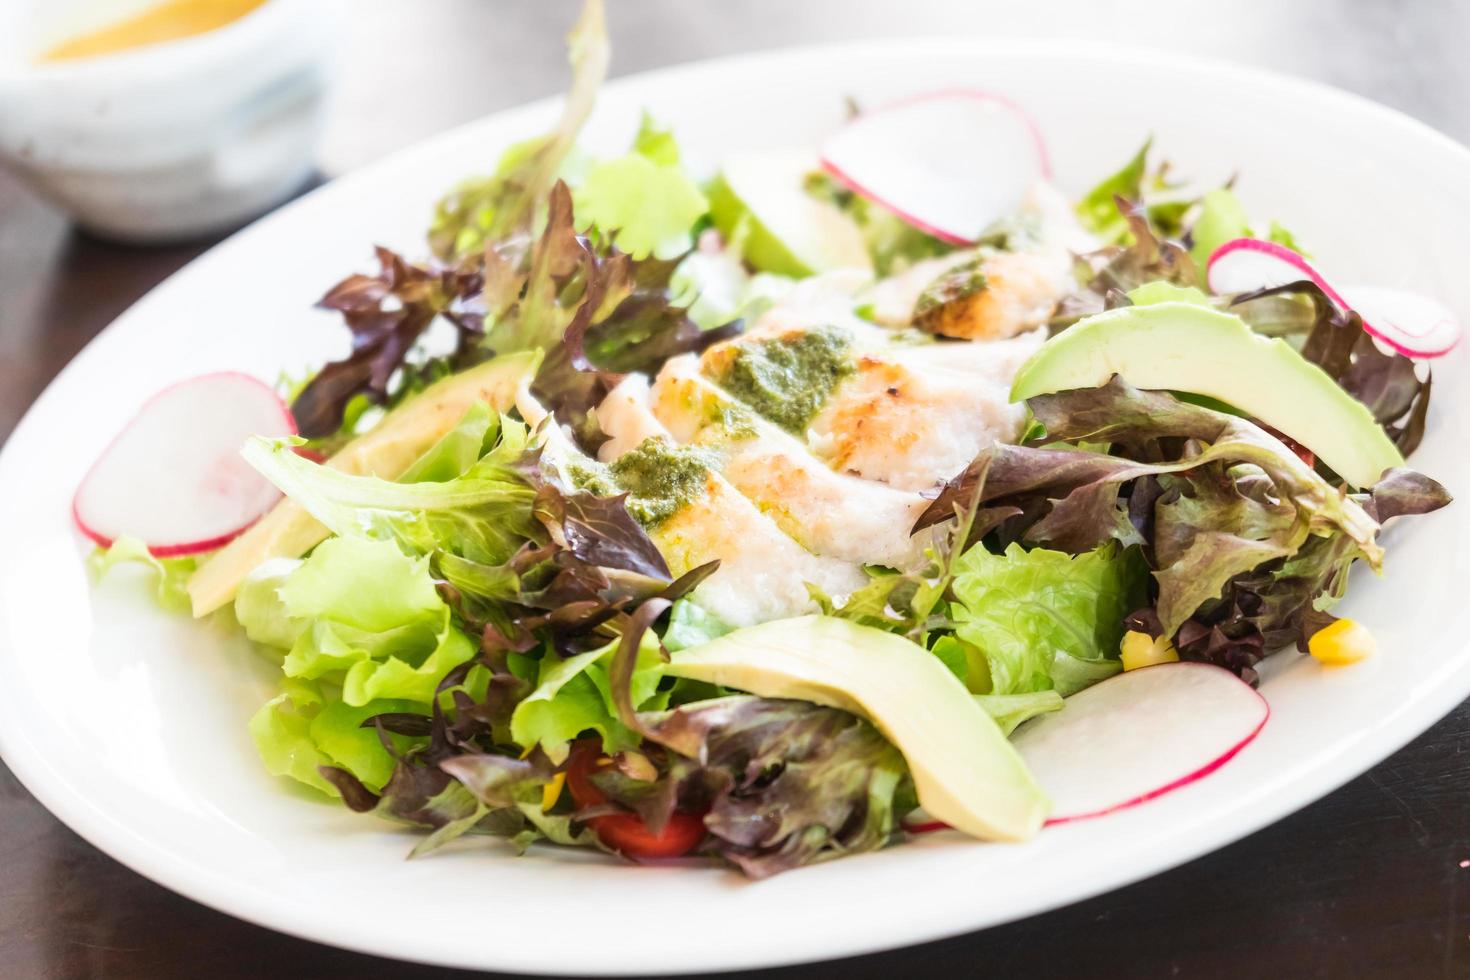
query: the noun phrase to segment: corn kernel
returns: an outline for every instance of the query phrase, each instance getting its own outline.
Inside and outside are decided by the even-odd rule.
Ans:
[[[566,772],[557,772],[543,788],[543,795],[541,808],[543,812],[548,811],[555,805],[559,798],[566,779]]]
[[[1308,640],[1309,653],[1321,663],[1331,665],[1343,665],[1359,662],[1376,653],[1376,642],[1372,634],[1365,626],[1351,619],[1339,619],[1316,633]]]
[[[1179,657],[1171,641],[1166,637],[1153,638],[1144,632],[1130,631],[1125,634],[1120,646],[1121,659],[1125,671],[1132,670],[1157,664],[1178,661]]]

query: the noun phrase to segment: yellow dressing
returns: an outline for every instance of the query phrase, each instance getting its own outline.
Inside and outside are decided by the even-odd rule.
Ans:
[[[129,18],[110,24],[58,44],[41,55],[39,61],[50,62],[101,56],[139,47],[181,39],[215,30],[244,16],[263,4],[266,0],[167,0]]]

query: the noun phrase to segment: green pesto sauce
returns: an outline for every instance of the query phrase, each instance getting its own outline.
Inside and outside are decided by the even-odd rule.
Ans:
[[[719,400],[709,414],[708,422],[722,426],[728,436],[737,440],[752,438],[758,434],[755,414],[741,403]]]
[[[661,437],[651,437],[622,455],[607,468],[612,478],[629,496],[626,507],[644,527],[653,527],[665,521],[686,504],[704,494],[708,473],[717,460],[706,450],[676,445]]]
[[[840,381],[853,371],[848,355],[853,342],[850,333],[837,327],[824,327],[792,335],[742,344],[734,358],[716,381],[735,397],[760,415],[790,431],[800,433],[821,408]]]
[[[946,272],[927,286],[921,294],[914,308],[913,319],[916,323],[921,323],[950,303],[963,300],[981,291],[986,287],[987,280],[982,270],[983,258],[978,257]]]
[[[600,497],[608,497],[615,496],[624,492],[623,488],[614,480],[607,465],[590,459],[585,461],[572,461],[567,463],[564,468],[567,477],[576,488]]]

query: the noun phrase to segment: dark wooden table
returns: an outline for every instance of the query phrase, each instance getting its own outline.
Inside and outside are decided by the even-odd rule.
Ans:
[[[1118,892],[1032,919],[920,948],[764,975],[819,977],[957,976],[1202,977],[1470,977],[1470,707],[1465,706],[1383,764],[1315,805],[1222,851]],[[719,4],[669,0],[613,0],[615,71],[624,72],[733,51],[848,37],[969,32],[1120,38],[1250,61],[1339,84],[1403,109],[1462,140],[1470,138],[1470,6],[1449,0],[1239,0],[1232,4],[1194,0],[1074,0],[1025,4],[755,0]],[[276,935],[184,900],[115,863],[55,820],[0,765],[0,978],[422,978],[450,973],[379,960]],[[438,129],[561,87],[564,71],[558,38],[572,15],[572,0],[536,3],[507,0],[354,0],[355,26],[344,47],[339,98],[319,159],[332,176]],[[127,306],[209,243],[140,250],[109,245],[72,232],[63,216],[0,174],[0,434],[8,434],[31,401],[77,350]],[[611,910],[579,911],[570,899],[565,912],[571,942],[577,916]],[[661,913],[652,909],[622,911],[656,923]],[[496,943],[493,918],[478,925]]]

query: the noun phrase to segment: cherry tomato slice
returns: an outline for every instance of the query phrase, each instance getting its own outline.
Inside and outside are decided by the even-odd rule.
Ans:
[[[630,813],[610,814],[591,818],[587,822],[604,844],[630,858],[663,858],[680,856],[689,852],[703,839],[705,832],[702,815],[684,812],[674,812],[660,833],[654,834],[638,815]],[[595,742],[584,741],[573,745],[566,768],[566,787],[577,805],[584,808],[605,803],[607,798],[591,781],[592,774],[612,761],[601,753]]]
[[[591,781],[591,775],[604,764],[608,764],[611,760],[601,754],[599,745],[591,741],[578,741],[572,745],[566,766],[567,788],[578,807],[584,808],[605,803],[607,798]]]
[[[683,856],[700,843],[706,832],[702,816],[693,813],[675,812],[670,817],[661,833],[654,835],[636,814],[617,814],[593,818],[589,822],[601,840],[609,847],[631,858],[661,858]]]
[[[326,462],[327,457],[318,450],[309,446],[302,445],[292,447],[292,451],[299,456],[318,464],[322,464]]]
[[[1316,463],[1315,454],[1297,441],[1271,426],[1262,424],[1263,428],[1278,439],[1309,467],[1315,467]]]

